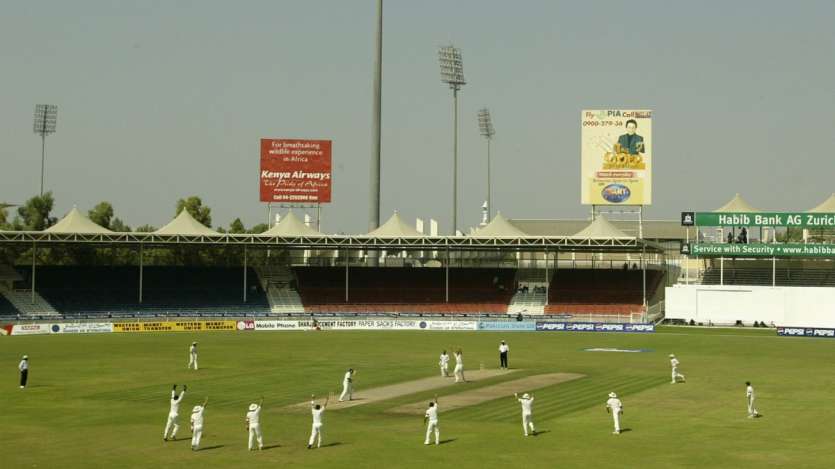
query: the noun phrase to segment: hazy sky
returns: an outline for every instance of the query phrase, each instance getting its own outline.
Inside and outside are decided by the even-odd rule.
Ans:
[[[396,209],[407,219],[435,217],[447,233],[451,217],[452,102],[450,90],[440,82],[436,47],[452,42],[462,49],[467,84],[461,93],[461,225],[477,225],[486,190],[485,145],[477,130],[476,110],[489,106],[497,132],[494,142],[494,206],[510,218],[580,218],[589,210],[580,204],[580,109],[627,108],[653,110],[654,205],[647,208],[646,218],[677,218],[680,210],[712,210],[740,191],[755,208],[805,211],[835,191],[835,1],[611,1],[387,0],[384,9],[382,219]],[[58,217],[76,205],[85,211],[102,199],[112,202],[118,215],[133,227],[147,223],[160,227],[171,219],[177,198],[198,194],[213,210],[214,225],[226,226],[237,215],[249,226],[266,220],[266,207],[257,200],[260,137],[333,139],[334,203],[323,207],[323,231],[365,232],[368,225],[373,43],[376,0],[196,1],[72,1],[4,2],[0,22],[0,201],[19,203],[39,192],[40,140],[31,130],[35,103],[59,105],[58,131],[47,139],[47,188],[56,194]]]

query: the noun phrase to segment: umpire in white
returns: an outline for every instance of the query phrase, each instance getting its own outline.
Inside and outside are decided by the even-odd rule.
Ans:
[[[26,387],[28,379],[28,370],[29,366],[28,361],[28,356],[24,354],[20,362],[18,367],[20,372],[20,389],[24,389]]]
[[[509,347],[506,342],[502,340],[499,347],[500,361],[500,368],[504,369],[508,369],[508,357]]]

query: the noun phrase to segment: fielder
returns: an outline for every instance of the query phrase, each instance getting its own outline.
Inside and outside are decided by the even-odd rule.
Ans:
[[[461,349],[459,349],[455,352],[455,356],[456,364],[454,369],[455,381],[456,383],[461,382],[466,382],[464,375],[463,354]]]
[[[759,415],[754,403],[755,403],[755,395],[754,390],[750,382],[746,382],[746,391],[748,414],[748,418],[754,418]]]
[[[353,378],[354,370],[350,367],[345,374],[343,380],[343,390],[339,398],[339,402],[343,402],[346,397],[349,401],[352,400],[353,386]]]
[[[198,405],[193,408],[190,420],[192,434],[191,447],[192,451],[198,451],[199,446],[203,431],[204,419],[203,415],[209,399],[207,397],[201,405]]]
[[[614,424],[614,430],[613,434],[621,434],[620,421],[620,417],[623,413],[623,404],[614,392],[610,392],[606,405],[606,409],[607,413],[611,412],[613,416]]]
[[[671,383],[674,384],[676,383],[678,378],[681,378],[682,382],[686,382],[685,376],[679,373],[678,370],[679,361],[677,359],[674,354],[670,354],[669,356],[672,369],[672,379]]]
[[[448,369],[449,363],[449,356],[445,350],[443,350],[439,360],[440,371],[442,377],[449,377]]]
[[[522,398],[519,398],[517,393],[514,393],[514,398],[522,405],[522,421],[524,436],[529,436],[528,429],[529,427],[532,434],[536,437],[536,432],[534,424],[532,421],[532,406],[534,399],[533,395],[529,395],[528,393],[523,394]]]
[[[263,402],[263,398],[262,396],[258,404],[253,403],[249,405],[249,410],[246,415],[246,428],[249,434],[248,443],[248,450],[253,450],[255,441],[257,438],[258,447],[259,451],[263,449],[263,441],[260,426],[260,414]]]
[[[323,414],[327,406],[329,400],[329,396],[325,401],[324,404],[320,405],[315,402],[315,396],[311,394],[312,429],[307,448],[312,449],[313,442],[317,440],[317,448],[321,447],[322,438]]]
[[[28,379],[28,370],[29,366],[28,361],[28,355],[23,355],[21,360],[19,364],[20,380],[20,389],[24,389],[26,387]]]
[[[439,446],[439,440],[440,432],[438,424],[438,399],[436,394],[434,398],[429,404],[429,406],[425,413],[424,422],[427,426],[426,434],[424,444],[429,446],[431,433],[434,431],[435,440],[435,444]]]
[[[187,386],[183,384],[183,391],[177,396],[177,385],[174,384],[171,393],[169,413],[164,431],[163,438],[164,441],[168,441],[168,439],[174,440],[179,427],[178,423],[179,411],[179,406],[182,401],[182,399],[186,392]]]
[[[194,370],[198,370],[197,347],[197,342],[192,342],[192,343],[189,349],[189,358],[188,369],[194,368]]]

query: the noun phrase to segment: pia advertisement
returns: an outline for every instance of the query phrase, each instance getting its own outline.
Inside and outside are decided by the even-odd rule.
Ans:
[[[581,203],[588,205],[650,205],[652,201],[652,111],[646,110],[606,109],[608,110],[583,110],[581,116]]]
[[[260,164],[260,202],[312,203],[331,203],[332,175],[332,142],[327,140],[277,139],[261,139]]]
[[[478,330],[493,331],[536,331],[536,323],[533,321],[479,321],[478,326]]]
[[[548,321],[538,321],[536,324],[536,331],[574,332],[619,332],[642,333],[648,333],[655,332],[655,326],[652,324],[611,323],[579,323]]]

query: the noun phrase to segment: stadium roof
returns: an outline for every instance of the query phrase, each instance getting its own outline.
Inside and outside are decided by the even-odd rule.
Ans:
[[[291,210],[277,224],[262,234],[264,235],[277,236],[295,237],[312,236],[324,236],[322,233],[308,226],[296,216],[294,212]]]
[[[166,225],[154,232],[154,234],[165,235],[196,236],[218,235],[219,233],[205,226],[193,218],[187,210],[183,209],[177,217]]]
[[[754,208],[737,193],[731,200],[721,207],[713,211],[722,213],[727,212],[760,212],[760,210]]]
[[[419,237],[425,236],[402,220],[397,211],[395,211],[393,215],[382,225],[367,234],[368,237],[387,238],[396,238]]]
[[[113,233],[112,231],[97,224],[84,215],[74,206],[67,215],[55,224],[43,231],[50,233],[68,233],[91,234],[96,234]]]
[[[830,197],[817,206],[807,211],[807,212],[818,213],[835,213],[835,192]]]
[[[515,238],[528,236],[525,232],[512,224],[498,212],[491,222],[485,226],[476,230],[472,235],[475,237],[513,237]]]
[[[598,215],[590,224],[583,229],[571,236],[576,239],[629,239],[634,238],[634,236],[630,236],[617,228],[604,217],[602,215]]]
[[[513,219],[508,221],[530,236],[572,236],[585,228],[589,225],[589,220],[545,220],[523,219]],[[643,235],[645,239],[660,240],[673,240],[686,239],[686,227],[681,226],[680,220],[643,220]],[[637,236],[638,232],[638,221],[608,220],[609,223],[625,234]]]

